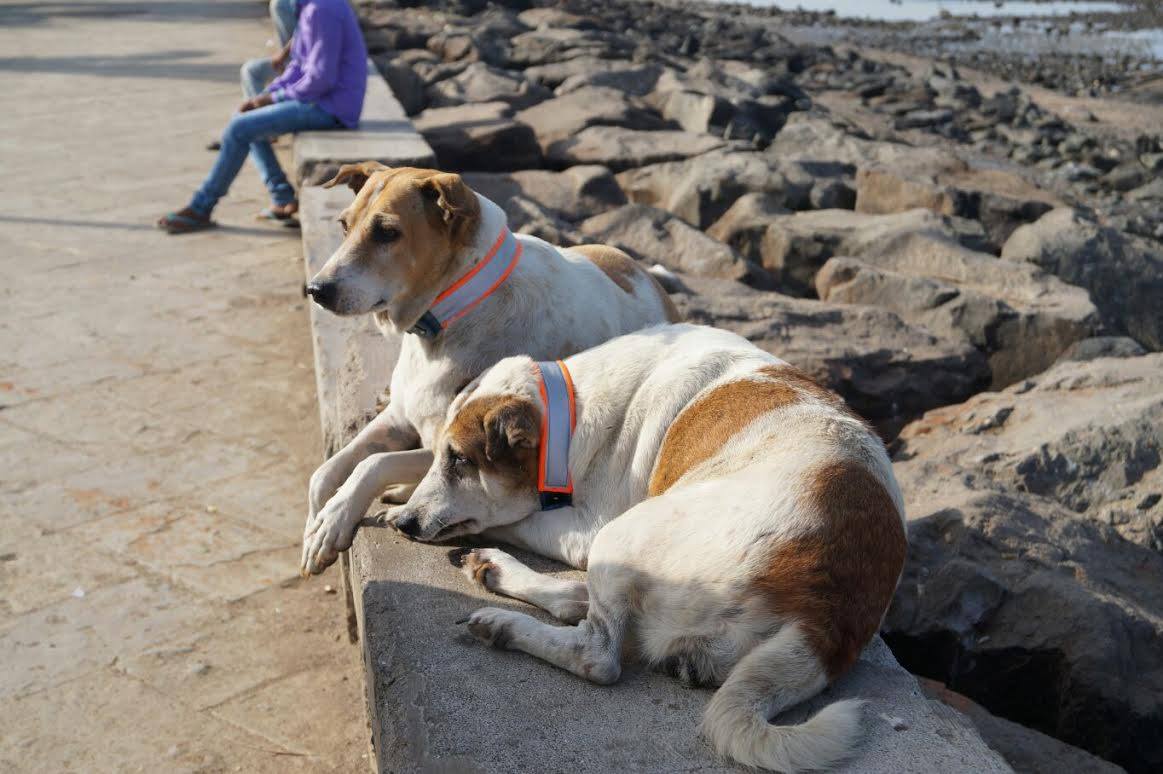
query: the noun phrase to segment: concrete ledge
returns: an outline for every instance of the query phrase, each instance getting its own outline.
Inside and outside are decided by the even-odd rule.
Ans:
[[[368,84],[359,129],[347,131],[306,132],[297,134],[294,145],[294,165],[299,181],[311,181],[323,173],[330,177],[329,170],[342,164],[373,160],[389,165],[430,167],[435,165],[435,157],[431,148],[415,130],[400,104],[376,69],[373,63],[368,60]]]
[[[696,731],[710,691],[684,689],[677,681],[630,666],[618,686],[596,687],[525,655],[495,651],[479,644],[454,622],[480,606],[529,607],[480,592],[447,562],[445,548],[407,543],[387,529],[362,529],[343,566],[352,633],[362,646],[375,769],[387,772],[631,771],[654,772],[743,770],[717,759]],[[1009,771],[1003,760],[987,747],[969,721],[955,711],[923,696],[915,679],[899,666],[879,638],[865,652],[855,670],[821,696],[779,719],[796,723],[837,697],[867,698],[867,738],[846,770],[856,772]],[[368,318],[338,318],[312,306],[311,320],[320,408],[327,455],[352,436],[372,414],[398,354],[399,342],[384,338]],[[308,277],[325,262],[342,239],[335,216],[351,200],[349,191],[306,187],[301,194],[304,251]],[[376,147],[349,159],[378,158],[388,164],[400,164],[393,131],[369,139]],[[552,562],[517,553],[534,568],[553,572]],[[400,146],[406,156],[423,140],[417,138]]]

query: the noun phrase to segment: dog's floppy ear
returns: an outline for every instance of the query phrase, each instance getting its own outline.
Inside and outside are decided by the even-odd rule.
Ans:
[[[450,173],[438,173],[421,181],[420,190],[426,201],[436,209],[442,222],[446,225],[453,246],[468,245],[480,217],[480,205],[474,193],[458,174]]]
[[[540,435],[540,416],[531,401],[514,397],[500,403],[489,411],[484,417],[485,433],[485,455],[491,461],[496,462],[504,459],[519,449],[536,449]]]
[[[378,171],[389,169],[390,168],[376,161],[367,161],[354,164],[346,164],[341,166],[334,178],[322,184],[324,188],[332,188],[338,185],[346,183],[354,193],[358,194],[372,174]]]

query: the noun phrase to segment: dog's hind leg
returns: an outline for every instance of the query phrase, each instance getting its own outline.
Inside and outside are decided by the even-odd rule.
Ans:
[[[621,674],[620,654],[625,633],[625,615],[614,616],[591,604],[587,617],[575,626],[556,626],[547,624],[523,613],[495,608],[483,608],[470,615],[466,622],[471,633],[482,641],[495,647],[522,651],[593,682],[604,685],[616,682]]]
[[[485,548],[481,549],[456,549],[449,553],[450,560],[472,581],[497,594],[525,601],[547,611],[556,618],[567,623],[576,623],[586,617],[589,605],[588,590],[584,582],[553,577],[534,571],[507,553],[498,549]]]

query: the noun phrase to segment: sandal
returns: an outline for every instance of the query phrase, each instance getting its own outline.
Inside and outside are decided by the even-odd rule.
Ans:
[[[271,206],[264,209],[256,215],[256,219],[283,222],[296,220],[298,212],[297,202],[292,202],[295,208],[289,211],[277,206]],[[290,206],[285,204],[283,207]]]
[[[194,232],[208,229],[218,225],[208,218],[201,218],[190,216],[180,211],[167,214],[157,221],[156,225],[171,235]]]

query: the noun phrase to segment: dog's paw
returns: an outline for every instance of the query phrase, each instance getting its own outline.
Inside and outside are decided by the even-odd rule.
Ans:
[[[348,521],[329,508],[325,508],[323,512],[309,525],[304,537],[300,572],[303,577],[320,574],[337,560],[340,552],[350,547],[355,530]]]
[[[512,636],[511,632],[515,617],[512,612],[496,608],[482,608],[471,614],[465,621],[470,633],[482,642],[496,648],[505,648],[511,640]]]
[[[492,592],[497,592],[499,588],[504,566],[508,561],[517,561],[501,550],[488,548],[470,549],[461,548],[449,551],[449,559],[455,566],[460,567],[462,572],[470,581]]]

